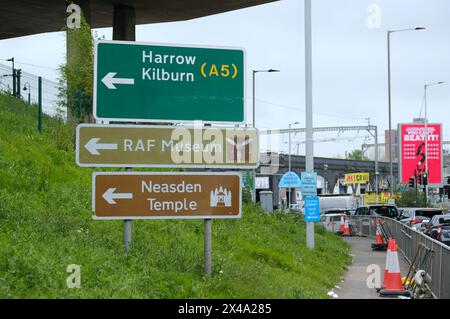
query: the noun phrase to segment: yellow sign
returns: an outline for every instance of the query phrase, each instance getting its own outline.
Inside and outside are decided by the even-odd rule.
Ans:
[[[350,174],[345,174],[345,179],[344,183],[345,185],[354,184],[365,184],[369,183],[369,173],[352,173]]]
[[[378,202],[377,199],[377,195],[373,193],[368,194],[364,194],[364,203],[365,205],[380,204],[388,204],[390,198],[391,200],[391,197],[389,192],[381,192],[378,196]]]

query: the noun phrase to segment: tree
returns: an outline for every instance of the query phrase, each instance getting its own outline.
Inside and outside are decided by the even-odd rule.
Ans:
[[[425,198],[425,194],[420,190],[417,191],[418,202],[416,205],[416,190],[410,189],[412,190],[403,191],[400,196],[400,197],[397,202],[398,206],[403,207],[426,207]]]
[[[58,99],[58,108],[67,108],[68,121],[70,125],[76,122],[84,122],[92,120],[92,105],[93,83],[93,47],[94,39],[92,35],[90,26],[82,15],[81,19],[80,28],[72,29],[67,29],[67,40],[68,54],[66,64],[61,65],[59,68],[60,73]]]
[[[368,161],[369,159],[367,157],[363,156],[362,150],[355,150],[347,154],[347,159],[351,160]]]

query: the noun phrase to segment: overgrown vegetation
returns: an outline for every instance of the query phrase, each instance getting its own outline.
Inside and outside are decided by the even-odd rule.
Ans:
[[[89,122],[92,117],[93,73],[93,51],[94,39],[89,25],[82,15],[80,23],[80,28],[70,29],[66,29],[68,49],[67,63],[60,66],[59,71],[60,71],[58,100],[58,107],[62,109],[67,108],[70,121],[81,122]]]
[[[346,158],[350,160],[367,161],[369,160],[369,158],[363,154],[362,150],[354,150],[346,155]]]
[[[214,220],[213,225],[213,276],[209,278],[203,276],[203,224],[202,220],[142,221],[133,222],[133,239],[131,252],[127,255],[123,253],[123,225],[121,221],[93,221],[91,215],[91,169],[78,168],[75,164],[71,134],[60,120],[44,117],[42,134],[37,133],[37,110],[9,96],[0,95],[0,298],[256,298],[327,298],[327,292],[341,279],[346,264],[350,261],[347,245],[338,237],[317,226],[316,249],[312,252],[305,247],[305,224],[300,215],[279,213],[268,215],[255,206],[245,205],[242,220]],[[69,289],[66,284],[67,268],[71,264],[81,265],[81,289]]]
[[[416,190],[407,190],[409,191],[405,191],[401,192],[400,196],[397,200],[397,202],[398,206],[403,207],[426,207],[425,195],[423,191],[421,190],[417,190],[417,196],[416,194]]]

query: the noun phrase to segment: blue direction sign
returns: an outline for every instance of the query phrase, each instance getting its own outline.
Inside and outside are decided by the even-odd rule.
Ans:
[[[316,197],[317,195],[317,173],[313,172],[302,172],[301,175],[301,181],[302,187],[301,189],[303,197]]]
[[[320,222],[320,201],[318,197],[307,197],[305,200],[305,221],[308,222]]]
[[[279,188],[301,188],[301,181],[299,177],[296,173],[291,171],[292,172],[288,172],[283,175],[279,182]]]

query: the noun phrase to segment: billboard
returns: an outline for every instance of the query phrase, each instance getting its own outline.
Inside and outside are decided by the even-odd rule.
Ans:
[[[355,184],[368,184],[369,182],[369,173],[353,173],[349,174],[345,174],[344,184],[346,185]]]
[[[441,186],[443,179],[442,173],[443,169],[442,142],[442,124],[427,124],[428,138],[428,151],[425,150],[425,139],[426,133],[425,128],[425,124],[399,124],[400,157],[399,170],[400,178],[400,182],[404,184],[408,183],[410,178],[414,176],[419,177],[421,173],[426,172],[427,154],[428,156],[428,181],[430,186]]]

